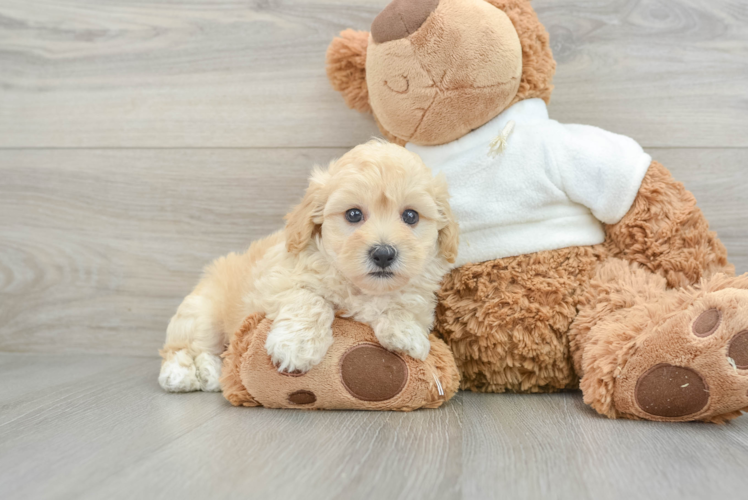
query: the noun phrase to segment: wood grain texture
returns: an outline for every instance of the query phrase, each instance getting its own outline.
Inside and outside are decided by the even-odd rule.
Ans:
[[[183,297],[197,282],[202,268],[215,258],[230,251],[244,251],[251,241],[283,227],[283,215],[301,198],[313,163],[327,163],[344,150],[132,150],[0,151],[0,283],[0,351],[77,351],[153,355],[162,342],[166,324]]]
[[[240,1],[173,0],[135,1],[57,0],[53,2],[2,1],[0,11],[0,147],[350,147],[377,133],[372,120],[347,109],[328,83],[324,71],[324,53],[331,39],[344,28],[366,29],[388,0]],[[533,4],[549,31],[559,64],[551,113],[559,121],[592,124],[634,137],[647,147],[748,147],[745,129],[748,112],[748,4],[741,0],[537,0]]]
[[[232,407],[219,393],[165,394],[156,384],[159,362],[155,359],[85,356],[40,356],[0,353],[0,379],[13,382],[0,387],[0,485],[4,498],[91,499],[169,498],[192,499],[254,498],[323,499],[392,498],[461,499],[461,405],[459,396],[439,410],[427,410],[410,413],[374,412],[314,412]]]
[[[180,302],[198,280],[202,268],[214,258],[230,251],[242,251],[253,240],[282,227],[284,214],[299,200],[306,185],[306,176],[314,162],[324,164],[345,151],[341,149],[296,149],[288,150],[0,150],[0,286],[0,351],[31,352],[89,352],[151,356],[162,345],[166,324]],[[745,215],[748,211],[748,178],[743,174],[748,161],[748,149],[704,150],[657,149],[649,151],[693,190],[713,227],[722,237],[739,272],[748,272],[748,240],[745,234]]]
[[[583,404],[580,392],[548,395],[495,395],[463,393],[463,498],[498,499],[611,499],[684,499],[726,498],[745,495],[745,471],[748,466],[748,420],[744,417],[722,426],[694,423],[679,424],[605,419]]]
[[[459,394],[442,409],[410,413],[318,412],[233,408],[218,394],[165,394],[158,388],[156,350],[161,345],[167,321],[208,261],[279,228],[286,210],[301,197],[312,163],[325,163],[378,132],[370,118],[352,112],[329,86],[324,71],[324,53],[332,37],[344,28],[366,29],[388,0],[110,0],[0,1],[0,352],[0,386],[0,496],[4,498],[126,498],[483,499],[743,498],[748,460],[748,417],[723,426],[609,421],[584,406],[578,393],[528,396]],[[748,272],[748,240],[746,236],[748,143],[748,2],[739,0],[533,0],[533,4],[548,29],[559,64],[551,115],[560,121],[592,124],[634,137],[692,190],[740,272]]]
[[[0,354],[0,485],[4,498],[86,499],[165,498],[194,499],[213,498],[352,499],[380,498],[405,499],[568,499],[743,498],[745,485],[744,472],[748,464],[748,417],[724,425],[651,423],[604,419],[583,404],[580,394],[526,395],[460,393],[443,408],[406,413],[298,411],[231,407],[218,393],[166,394],[156,384],[159,360],[116,356]]]
[[[741,131],[746,129],[748,106],[748,3],[742,0],[563,0],[544,0],[532,2],[549,32],[558,68],[550,114],[559,121],[588,124],[633,137],[646,147],[746,147],[748,139]]]

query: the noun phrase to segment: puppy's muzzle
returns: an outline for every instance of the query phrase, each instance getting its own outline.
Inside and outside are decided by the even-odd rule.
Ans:
[[[369,259],[379,268],[384,270],[390,267],[397,260],[397,251],[392,245],[374,245],[369,252]]]

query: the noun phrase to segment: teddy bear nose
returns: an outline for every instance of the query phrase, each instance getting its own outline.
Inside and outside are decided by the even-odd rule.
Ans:
[[[375,43],[382,43],[405,38],[419,29],[433,11],[437,8],[439,0],[393,0],[374,20],[371,26],[371,34]]]

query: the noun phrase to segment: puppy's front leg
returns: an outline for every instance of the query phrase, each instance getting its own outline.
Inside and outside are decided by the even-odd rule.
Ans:
[[[384,313],[371,324],[375,334],[381,345],[387,349],[404,353],[416,359],[425,360],[430,350],[430,342],[428,338],[430,333],[430,323],[422,321],[414,314],[406,310],[397,308]]]
[[[331,305],[321,297],[309,291],[301,289],[293,292],[288,298],[288,303],[280,309],[279,313],[273,320],[273,325],[268,335],[265,346],[273,362],[280,371],[293,372],[306,372],[322,361],[333,341],[332,330],[332,324],[335,314]]]

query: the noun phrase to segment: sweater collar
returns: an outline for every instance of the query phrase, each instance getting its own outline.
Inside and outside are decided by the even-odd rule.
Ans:
[[[426,165],[431,168],[437,168],[453,158],[473,148],[489,144],[496,136],[500,134],[508,122],[513,120],[517,123],[525,123],[545,120],[549,119],[547,107],[544,101],[538,98],[534,98],[521,101],[511,106],[487,123],[456,140],[442,145],[432,146],[422,146],[411,143],[406,144],[406,149],[419,155]]]

